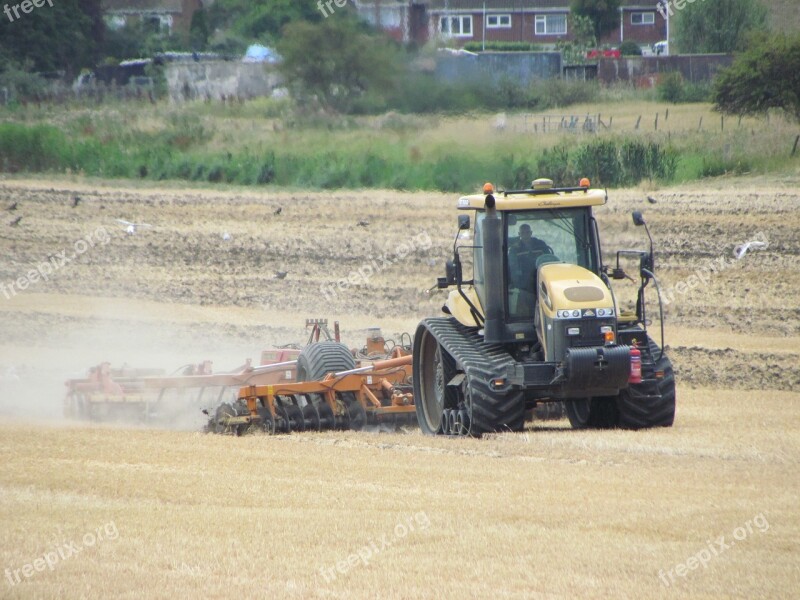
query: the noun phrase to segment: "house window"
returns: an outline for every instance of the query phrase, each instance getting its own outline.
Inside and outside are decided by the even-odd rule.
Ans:
[[[472,37],[473,28],[472,25],[472,15],[456,16],[446,16],[441,16],[440,23],[440,32],[444,35],[458,37]]]
[[[632,12],[631,15],[631,21],[632,25],[653,25],[655,21],[655,12]]]
[[[566,35],[567,31],[567,14],[553,14],[551,15],[537,15],[535,18],[535,35]]]
[[[511,14],[491,14],[486,16],[486,25],[487,29],[506,28],[511,28]]]

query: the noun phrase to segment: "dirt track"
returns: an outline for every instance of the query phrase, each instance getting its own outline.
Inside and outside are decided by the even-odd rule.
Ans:
[[[304,342],[303,318],[314,315],[339,320],[350,344],[362,344],[367,327],[377,323],[389,337],[412,329],[422,316],[437,314],[442,297],[424,294],[440,274],[455,227],[454,197],[419,193],[272,193],[144,189],[71,182],[7,181],[0,183],[0,205],[19,201],[20,226],[0,225],[0,283],[7,284],[103,227],[111,237],[8,300],[0,290],[0,374],[13,367],[21,381],[0,383],[0,516],[0,566],[18,569],[52,547],[113,521],[120,536],[13,587],[3,581],[2,597],[185,597],[200,593],[208,597],[665,597],[794,597],[800,585],[797,566],[800,412],[797,368],[800,363],[800,247],[800,202],[788,182],[737,183],[660,192],[616,191],[599,215],[605,249],[644,247],[646,237],[630,223],[630,210],[643,209],[657,244],[657,271],[670,298],[666,336],[678,375],[678,413],[674,429],[644,432],[571,432],[561,423],[539,425],[522,435],[491,436],[483,440],[434,440],[413,432],[404,435],[340,434],[235,438],[166,431],[136,431],[71,425],[42,427],[33,417],[59,419],[64,379],[102,361],[169,368],[211,357],[219,368],[235,367],[271,343]],[[731,535],[761,514],[770,527],[754,530],[709,565],[663,583],[659,576],[703,551],[708,540]],[[395,547],[327,582],[324,570],[388,535]],[[701,289],[677,291],[707,260],[720,261]],[[761,233],[770,246],[734,261],[733,248]],[[335,285],[369,264],[375,274],[339,292]],[[154,225],[130,237],[115,221],[116,217]],[[425,516],[407,536],[393,535],[398,523]],[[399,259],[399,245],[416,240]],[[641,200],[649,193],[659,200],[653,206]]]

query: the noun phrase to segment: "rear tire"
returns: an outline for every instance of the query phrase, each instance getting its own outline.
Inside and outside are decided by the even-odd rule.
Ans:
[[[616,405],[616,397],[598,397],[564,401],[566,414],[573,429],[610,429],[617,426],[618,416]]]
[[[654,372],[662,371],[664,375],[654,383],[644,384],[633,386],[627,390],[623,390],[617,398],[617,408],[619,415],[618,427],[629,429],[640,429],[656,427],[671,427],[674,423],[676,404],[676,391],[673,367],[668,357],[661,350],[655,342],[648,338],[648,348],[652,359],[660,355],[655,363]],[[646,374],[648,378],[654,378],[655,374],[651,372]]]

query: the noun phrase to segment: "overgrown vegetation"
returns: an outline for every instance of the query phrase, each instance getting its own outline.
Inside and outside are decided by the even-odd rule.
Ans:
[[[727,53],[743,50],[747,47],[749,38],[753,33],[767,31],[767,10],[760,0],[715,0],[711,2],[698,2],[687,4],[678,12],[675,20],[676,38],[680,51],[684,53]]]
[[[737,115],[762,115],[771,109],[783,110],[800,123],[800,35],[796,34],[791,37],[780,34],[773,36],[765,36],[755,41],[749,50],[737,58],[733,65],[718,76],[715,83],[713,99],[716,109],[725,113]]]
[[[677,72],[664,73],[657,84],[657,88],[658,99],[665,102],[678,103],[708,102],[711,96],[711,83],[696,83],[686,82],[681,73]]]
[[[454,115],[450,118],[393,113],[363,117],[318,114],[297,116],[289,101],[261,100],[233,106],[197,102],[177,108],[130,103],[93,112],[31,106],[4,112],[4,123],[0,124],[0,172],[76,173],[106,178],[195,181],[210,184],[268,185],[316,188],[364,188],[427,189],[454,192],[475,188],[487,179],[505,187],[526,185],[538,175],[550,176],[563,184],[573,184],[586,175],[599,185],[620,186],[651,180],[664,183],[732,173],[775,170],[790,167],[789,153],[796,133],[776,117],[768,126],[755,120],[727,123],[723,135],[708,109],[690,105],[671,107],[667,118],[663,106],[629,100],[601,119],[611,129],[558,128],[558,111],[545,132],[541,113],[524,120],[519,115]],[[650,105],[662,115],[656,132],[647,114],[640,127],[634,126]],[[590,104],[559,113],[574,116],[582,123]],[[602,90],[594,100],[606,98]],[[699,116],[706,118],[698,130]]]
[[[537,164],[538,172],[546,173],[560,185],[572,185],[582,177],[588,176],[594,184],[604,186],[625,186],[634,185],[646,179],[650,181],[655,180],[670,181],[676,173],[678,160],[677,152],[673,148],[665,147],[658,143],[627,139],[600,139],[591,141],[571,150],[566,146],[560,145],[544,152]]]

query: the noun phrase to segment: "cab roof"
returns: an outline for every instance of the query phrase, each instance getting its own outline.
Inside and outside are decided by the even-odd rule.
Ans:
[[[491,194],[495,199],[496,210],[500,211],[584,207],[604,205],[608,199],[606,191],[601,189],[581,188],[551,188],[547,189],[538,189],[507,191],[499,191]],[[459,198],[457,206],[459,210],[484,210],[488,194],[476,194]]]

